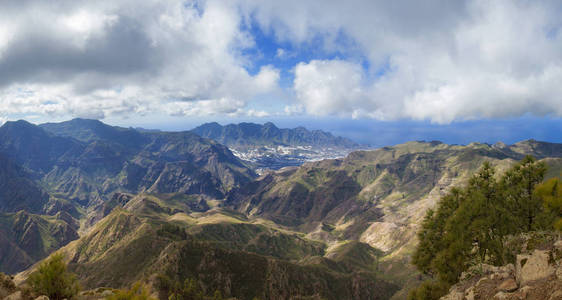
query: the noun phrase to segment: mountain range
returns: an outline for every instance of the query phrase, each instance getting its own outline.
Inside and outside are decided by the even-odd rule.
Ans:
[[[30,213],[53,216],[60,212],[68,214],[71,219],[70,223],[79,223],[81,227],[72,229],[84,231],[107,213],[107,206],[116,192],[180,193],[191,196],[193,201],[222,199],[227,190],[252,180],[255,176],[254,172],[222,145],[189,132],[160,132],[150,133],[110,126],[95,120],[76,119],[67,122],[37,126],[24,121],[8,122],[0,128],[0,205],[0,213],[14,213],[24,210]],[[26,229],[11,226],[9,230],[0,230],[0,236],[13,237],[13,232],[23,235]],[[25,249],[16,253],[19,260],[28,262],[25,266],[35,261],[26,258]],[[42,240],[52,238],[49,230],[38,233]],[[20,270],[7,268],[9,272]],[[7,228],[10,223],[3,223]],[[62,244],[69,241],[62,239]]]
[[[124,288],[139,280],[149,281],[161,298],[168,298],[168,284],[192,278],[208,293],[219,289],[224,296],[242,299],[285,299],[289,297],[339,299],[403,299],[407,290],[423,278],[408,262],[416,243],[415,236],[427,209],[434,207],[439,198],[453,187],[463,185],[485,160],[491,162],[500,174],[526,155],[532,155],[550,166],[546,178],[560,176],[562,169],[562,144],[527,140],[512,145],[496,144],[449,145],[438,142],[413,142],[372,150],[355,151],[343,158],[309,162],[256,175],[257,166],[238,157],[226,146],[191,132],[168,132],[146,131],[110,126],[95,120],[76,119],[66,122],[34,125],[24,121],[7,122],[0,130],[0,271],[13,273],[25,270],[16,277],[21,282],[34,268],[30,266],[54,251],[62,253],[86,290],[101,287]],[[269,133],[282,131],[267,125],[247,126],[256,130],[227,138],[255,148],[298,140]],[[211,123],[201,127],[219,128]],[[242,136],[253,136],[244,142]]]
[[[299,127],[292,129],[280,129],[270,122],[263,124],[247,123],[231,124],[223,126],[215,122],[207,123],[192,129],[193,132],[203,137],[212,139],[227,146],[236,148],[260,146],[305,146],[322,147],[345,148],[358,148],[360,145],[346,138],[333,136],[331,133],[320,130],[314,130],[310,131],[303,127]]]
[[[299,127],[292,129],[280,129],[270,122],[263,124],[248,123],[232,124],[224,126],[215,122],[203,124],[191,131],[201,136],[215,140],[229,147],[236,156],[252,164],[257,171],[262,174],[264,170],[276,170],[289,166],[299,166],[306,162],[346,156],[350,151],[369,148],[365,145],[361,145],[343,137],[335,137],[331,133],[319,130],[310,131],[303,127]]]

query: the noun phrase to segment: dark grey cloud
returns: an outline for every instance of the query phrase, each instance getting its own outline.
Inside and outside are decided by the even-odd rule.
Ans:
[[[58,82],[70,79],[80,73],[98,73],[104,76],[129,75],[136,73],[144,73],[155,74],[164,62],[163,54],[158,48],[151,46],[151,41],[146,35],[139,21],[120,16],[117,21],[106,29],[103,36],[95,36],[86,38],[82,47],[78,47],[49,32],[41,32],[38,27],[35,32],[31,32],[16,37],[4,51],[0,60],[0,87],[15,83],[23,83],[27,82],[42,83]]]
[[[218,1],[154,1],[101,1],[10,1],[0,3],[0,101],[6,109],[0,112],[1,117],[13,114],[88,115],[129,114],[167,111],[174,114],[211,113],[224,111],[219,104],[227,101],[231,111],[240,113],[247,100],[260,93],[275,89],[279,71],[266,66],[258,74],[250,75],[244,67],[245,61],[240,55],[240,50],[254,45],[252,38],[240,30],[240,18],[235,8]],[[188,106],[183,99],[192,99]]]

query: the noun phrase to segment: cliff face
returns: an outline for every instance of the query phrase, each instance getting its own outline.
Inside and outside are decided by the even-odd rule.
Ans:
[[[507,300],[533,299],[554,300],[562,300],[562,239],[555,235],[532,233],[522,237],[523,243],[521,253],[516,255],[514,264],[498,267],[488,265],[476,266],[463,274],[460,281],[452,287],[447,295],[440,300],[478,300],[482,299]]]
[[[328,147],[351,148],[359,148],[358,144],[348,139],[341,137],[335,137],[330,133],[319,130],[314,130],[310,131],[303,127],[299,127],[292,129],[279,129],[273,123],[269,122],[262,125],[261,124],[249,123],[231,124],[223,126],[217,123],[207,123],[191,130],[195,133],[203,137],[212,139],[230,147],[238,148],[242,148],[246,146],[261,146],[266,145],[271,146],[275,145],[296,146],[315,146]]]

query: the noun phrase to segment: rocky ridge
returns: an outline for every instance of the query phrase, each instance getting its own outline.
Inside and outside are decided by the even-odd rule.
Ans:
[[[229,147],[237,157],[249,162],[257,168],[258,172],[262,173],[267,170],[275,170],[289,166],[299,166],[306,162],[327,159],[344,157],[354,150],[369,148],[354,142],[346,138],[334,136],[330,133],[319,130],[308,130],[303,127],[279,129],[271,121],[264,124],[247,123],[231,124],[223,126],[214,122],[204,124],[191,131],[203,137],[212,139]]]
[[[419,283],[418,273],[410,263],[409,258],[417,242],[416,234],[427,209],[433,208],[440,198],[453,187],[465,184],[470,176],[475,173],[484,161],[488,161],[496,167],[499,175],[527,154],[537,157],[549,165],[549,176],[559,176],[562,164],[562,145],[545,143],[530,140],[511,145],[492,145],[475,143],[465,146],[444,144],[437,142],[413,142],[375,150],[353,152],[345,158],[308,163],[298,168],[286,168],[264,175],[257,180],[230,192],[224,204],[252,218],[264,218],[297,231],[306,233],[308,238],[322,241],[331,247],[350,240],[357,240],[384,251],[385,255],[381,260],[380,267],[385,278],[401,283],[404,287],[396,299],[403,299],[409,288]]]
[[[520,253],[515,256],[515,264],[509,264],[504,266],[478,265],[463,273],[459,282],[451,287],[448,294],[439,299],[444,300],[482,300],[486,299],[501,300],[520,300],[524,299],[535,300],[562,300],[562,239],[558,236],[547,236],[547,240],[536,247],[531,245],[531,241],[535,238],[532,234],[524,236],[524,243]]]
[[[55,136],[76,147],[62,153],[49,150],[51,162],[40,168],[32,168],[35,156],[44,154],[24,151],[9,158],[31,174],[59,205],[67,203],[92,210],[97,214],[79,215],[83,224],[90,220],[90,230],[60,250],[68,255],[71,269],[80,274],[83,286],[90,288],[102,286],[125,287],[147,274],[164,273],[179,280],[195,276],[202,285],[238,297],[273,294],[282,300],[287,290],[303,296],[339,299],[360,298],[388,298],[400,287],[407,290],[409,282],[418,278],[407,258],[415,245],[415,233],[423,216],[450,187],[463,184],[484,160],[491,161],[501,172],[528,153],[549,163],[551,176],[560,171],[562,164],[562,145],[528,141],[509,146],[474,143],[468,146],[448,145],[437,142],[413,142],[371,151],[356,151],[345,158],[308,163],[299,168],[288,168],[266,174],[255,181],[251,170],[225,147],[191,133],[139,132],[76,119],[72,124],[50,125],[46,134],[24,124],[19,124],[46,141]],[[252,282],[258,283],[249,290],[240,278],[251,278],[244,263],[268,270]],[[12,134],[3,149],[28,149]],[[71,213],[60,216],[65,222],[75,224]],[[130,143],[122,143],[127,135],[133,136]],[[178,270],[178,264],[190,271]]]
[[[256,174],[224,146],[190,132],[142,132],[132,129],[110,126],[96,120],[75,119],[67,122],[45,124],[38,126],[25,121],[7,122],[0,128],[0,239],[2,239],[0,261],[0,271],[11,272],[20,271],[79,236],[75,232],[85,232],[100,219],[107,214],[112,206],[111,201],[117,193],[132,193],[177,194],[199,199],[194,208],[210,209],[206,201],[218,201],[231,189],[254,179]],[[12,216],[22,210],[33,214],[31,227],[24,229],[13,227]],[[56,215],[62,218],[56,222],[66,222],[74,233],[59,239],[62,230],[57,226],[47,226]],[[28,237],[33,235],[36,239],[15,240],[21,230]],[[29,255],[36,252],[41,255]]]

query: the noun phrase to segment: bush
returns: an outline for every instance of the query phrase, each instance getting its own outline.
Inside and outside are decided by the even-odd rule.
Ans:
[[[201,300],[205,298],[204,293],[198,282],[195,278],[188,278],[184,280],[183,285],[181,282],[170,279],[167,275],[158,275],[157,279],[156,286],[159,291],[165,295],[168,295],[168,300]]]
[[[108,297],[107,296],[107,300],[149,300],[154,299],[149,296],[149,294],[148,289],[143,286],[140,282],[136,282],[131,289],[127,290],[118,290],[115,294]]]
[[[32,291],[38,294],[47,296],[52,300],[70,299],[77,295],[79,291],[79,286],[75,275],[68,271],[62,254],[55,254],[50,258],[39,266],[38,270],[31,274],[29,278],[29,281]]]

